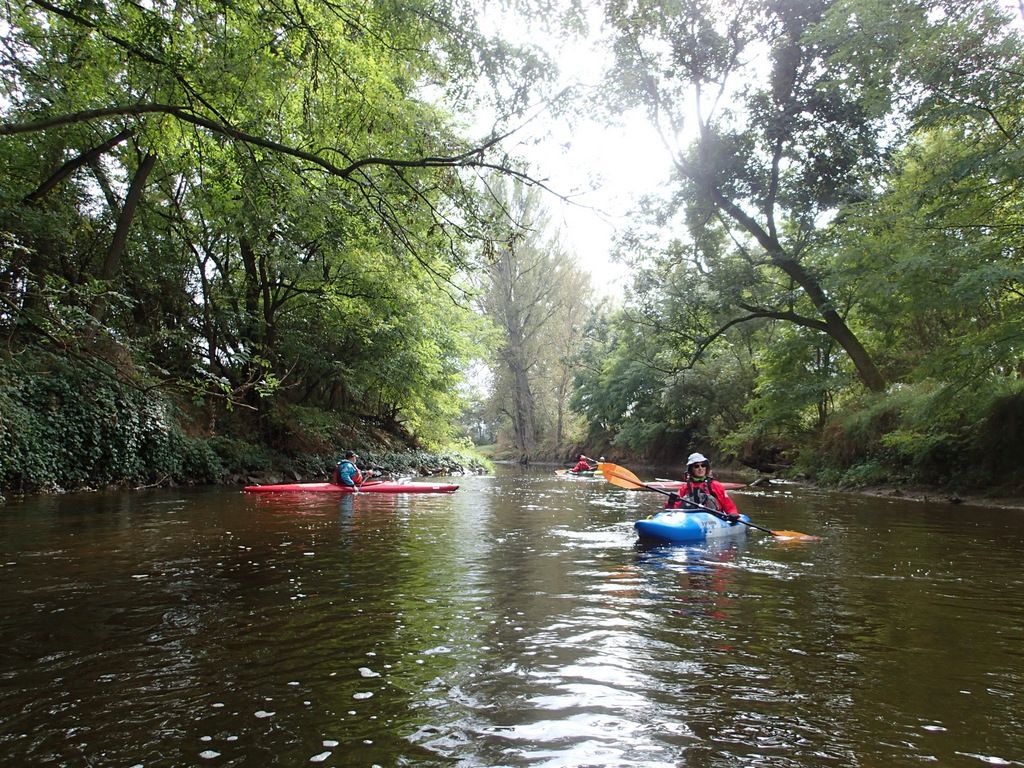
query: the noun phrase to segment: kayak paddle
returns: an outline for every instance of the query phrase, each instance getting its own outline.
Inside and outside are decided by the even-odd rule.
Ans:
[[[721,486],[726,490],[734,490],[748,487],[748,484],[744,483],[730,482],[723,482],[719,481]],[[677,485],[681,484],[682,480],[663,478],[655,478],[655,482],[659,484],[666,483],[671,483]]]
[[[644,483],[631,471],[618,465],[609,463],[600,463],[599,468],[607,481],[616,486],[628,489],[643,489],[658,492],[670,497],[677,494]],[[768,529],[739,518],[738,522],[781,539],[805,541],[818,541],[819,537],[794,531],[777,531]],[[728,516],[719,511],[698,504],[686,499],[681,500],[692,507],[704,511],[724,520],[729,520]]]

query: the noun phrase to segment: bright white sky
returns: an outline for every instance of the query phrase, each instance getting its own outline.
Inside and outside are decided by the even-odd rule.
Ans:
[[[548,198],[553,224],[561,227],[560,236],[564,245],[577,256],[581,267],[590,272],[596,293],[605,296],[622,296],[622,286],[630,281],[628,267],[612,261],[613,238],[626,226],[630,212],[640,197],[654,190],[666,180],[670,167],[670,159],[655,131],[642,117],[631,117],[623,127],[608,127],[594,120],[571,128],[563,123],[548,124],[549,140],[522,149],[522,153],[534,164],[536,174],[554,192],[570,198],[573,202],[565,202],[553,196]]]
[[[547,199],[553,225],[560,228],[559,236],[566,249],[575,254],[582,268],[589,270],[595,290],[600,296],[621,297],[623,286],[631,281],[627,266],[612,262],[613,239],[626,225],[628,215],[639,197],[652,191],[667,179],[671,160],[654,128],[640,115],[623,117],[624,126],[608,127],[598,118],[571,125],[565,120],[542,114],[505,142],[507,150],[526,159],[533,165],[532,175],[557,194],[572,199],[568,203],[551,194]],[[606,64],[598,55],[599,45],[552,39],[536,29],[526,29],[526,20],[500,15],[488,19],[493,29],[500,29],[502,35],[536,43],[555,53],[559,68],[559,84],[555,91],[570,85],[598,88]]]

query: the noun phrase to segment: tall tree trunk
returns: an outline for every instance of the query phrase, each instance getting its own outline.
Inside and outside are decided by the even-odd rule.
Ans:
[[[146,183],[154,167],[157,158],[155,154],[147,153],[144,157],[132,179],[124,204],[119,215],[114,234],[97,277],[100,281],[109,282],[116,277],[120,269],[121,260],[127,245],[129,232],[143,195]],[[93,304],[91,315],[99,321],[102,321],[106,308],[106,301],[100,296]]]
[[[239,248],[245,274],[244,294],[246,327],[241,340],[243,344],[248,344],[255,354],[269,361],[273,366],[275,335],[274,325],[276,321],[266,264],[257,253],[252,240],[244,233],[239,239]],[[264,438],[271,443],[277,438],[267,417],[266,403],[253,384],[263,379],[265,371],[254,361],[250,360],[246,367],[245,401],[256,409]]]
[[[773,255],[772,261],[798,284],[813,303],[827,327],[827,332],[845,351],[854,365],[863,384],[872,392],[883,392],[887,384],[867,350],[863,346],[857,337],[834,308],[818,280],[808,273],[801,264],[790,258],[781,254],[781,250]]]
[[[247,326],[245,334],[249,341],[260,347],[263,339],[260,306],[261,286],[262,282],[254,248],[252,243],[246,235],[242,235],[239,242],[240,255],[245,273],[244,293],[245,315]]]
[[[514,435],[517,448],[524,463],[528,462],[533,455],[535,447],[535,424],[533,409],[533,402],[527,368],[514,346],[506,354],[506,361],[512,374],[512,408]]]

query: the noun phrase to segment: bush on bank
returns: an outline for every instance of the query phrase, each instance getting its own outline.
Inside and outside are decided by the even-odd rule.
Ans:
[[[139,486],[182,484],[245,483],[275,474],[285,479],[327,479],[345,448],[352,447],[360,453],[364,467],[372,464],[391,474],[447,474],[486,470],[485,462],[477,457],[412,450],[400,450],[381,444],[378,437],[361,436],[355,427],[342,425],[330,434],[302,435],[302,425],[292,425],[290,442],[320,449],[308,451],[276,449],[253,440],[224,435],[189,435],[181,428],[178,408],[163,395],[56,358],[41,357],[31,366],[22,359],[17,367],[0,363],[0,496],[68,491],[116,486]],[[337,418],[325,416],[317,421],[337,423]]]
[[[825,485],[852,487],[869,485],[916,483],[982,492],[987,490],[1016,492],[1024,488],[1024,480],[1016,457],[1024,455],[1024,385],[1015,381],[997,382],[983,389],[968,392],[962,384],[930,381],[895,387],[883,394],[863,396],[851,407],[841,409],[832,416],[819,438],[800,449],[795,469]]]
[[[115,485],[146,485],[162,483],[218,483],[234,471],[250,471],[271,465],[268,451],[226,438],[189,437],[178,425],[172,405],[160,395],[108,377],[57,358],[40,358],[38,367],[4,368],[0,389],[0,495],[66,491]]]

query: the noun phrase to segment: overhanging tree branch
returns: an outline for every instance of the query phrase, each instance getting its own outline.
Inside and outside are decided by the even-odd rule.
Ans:
[[[84,152],[66,162],[42,184],[23,198],[22,202],[27,205],[37,204],[42,198],[62,181],[83,166],[94,162],[101,156],[132,136],[135,131],[126,128],[103,143]]]
[[[166,114],[182,121],[199,126],[219,135],[309,162],[322,168],[332,175],[349,180],[360,169],[373,165],[396,169],[405,168],[438,168],[467,167],[493,170],[546,189],[545,185],[523,172],[507,166],[484,160],[484,153],[514,133],[495,134],[479,145],[453,156],[428,156],[406,159],[371,156],[354,161],[346,166],[339,166],[319,155],[243,131],[225,123],[212,120],[179,105],[154,103],[140,103],[73,112],[25,123],[0,123],[0,136],[10,136],[47,130],[52,128],[97,120],[115,116],[154,114]]]

